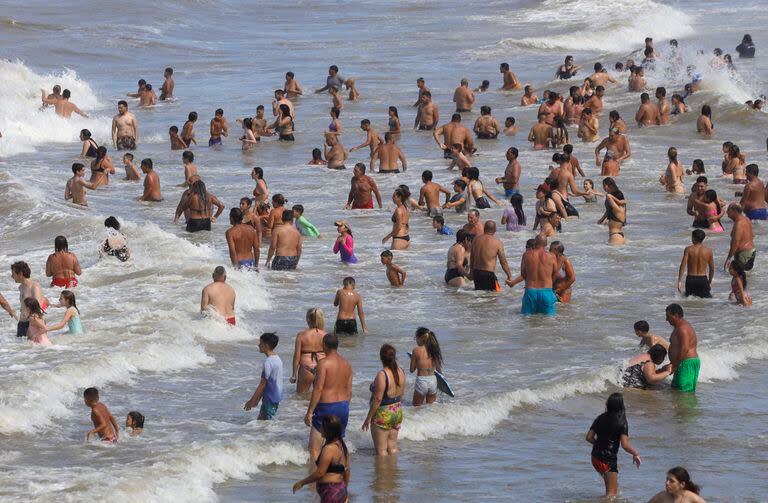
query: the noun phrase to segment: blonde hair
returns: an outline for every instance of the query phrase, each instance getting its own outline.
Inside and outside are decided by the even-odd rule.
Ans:
[[[313,329],[324,330],[325,321],[324,320],[324,314],[322,309],[316,307],[308,310],[306,314],[306,319],[308,327]]]

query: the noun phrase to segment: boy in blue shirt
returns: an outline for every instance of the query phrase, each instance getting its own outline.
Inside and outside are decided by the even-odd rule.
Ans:
[[[437,229],[437,234],[444,235],[453,235],[454,233],[449,227],[445,225],[444,217],[439,215],[433,217],[433,228]]]
[[[265,333],[261,335],[259,345],[259,351],[267,356],[263,364],[263,368],[260,382],[252,397],[246,403],[244,407],[246,411],[250,410],[257,405],[261,400],[261,408],[259,413],[258,420],[270,420],[274,419],[280,402],[282,398],[283,376],[283,365],[281,359],[274,352],[279,340],[278,336],[273,333]]]

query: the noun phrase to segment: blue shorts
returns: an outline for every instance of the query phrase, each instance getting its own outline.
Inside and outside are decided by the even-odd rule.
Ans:
[[[210,138],[208,143],[209,147],[218,145],[222,145],[222,141],[221,137],[217,137],[219,138]]]
[[[344,437],[346,428],[348,423],[349,413],[349,401],[339,401],[341,402],[323,403],[319,403],[315,409],[312,418],[312,425],[318,432],[322,433],[322,419],[326,416],[334,415],[339,418],[342,426],[341,437]]]
[[[273,420],[275,417],[280,403],[272,403],[262,399],[261,407],[258,418],[260,420]]]
[[[238,261],[238,268],[239,268],[252,269],[250,270],[256,269],[256,265],[254,260],[252,259],[248,259],[244,260]]]
[[[552,289],[548,288],[534,289],[526,288],[522,301],[522,307],[521,312],[523,315],[542,314],[549,316],[555,316],[557,311],[556,305],[557,299]]]
[[[759,208],[745,211],[745,215],[751,220],[764,220],[768,219],[768,210],[765,208]]]
[[[505,195],[506,197],[510,197],[516,194],[519,194],[519,190],[515,189],[505,189]]]

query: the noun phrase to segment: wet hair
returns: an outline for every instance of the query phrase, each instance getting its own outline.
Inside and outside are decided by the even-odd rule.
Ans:
[[[268,333],[263,333],[260,337],[260,341],[268,346],[270,350],[274,350],[277,345],[279,341],[279,337],[275,333],[271,332],[266,332]]]
[[[151,158],[146,158],[142,160],[140,164],[141,167],[145,167],[149,170],[153,170],[153,162]]]
[[[322,158],[322,153],[321,149],[317,148],[314,148],[312,151],[312,159],[315,160],[321,160]]]
[[[44,312],[41,307],[37,299],[31,297],[27,297],[29,298],[25,298],[23,303],[26,308],[29,312],[38,316],[42,318]]]
[[[322,345],[330,349],[334,349],[334,350],[338,348],[339,342],[338,338],[335,333],[328,333],[323,336]]]
[[[321,424],[322,434],[325,439],[325,445],[339,440],[345,460],[348,459],[348,450],[342,436],[342,424],[339,418],[335,415],[327,415],[322,418]]]
[[[151,84],[147,84],[146,83],[145,88],[147,91],[151,91],[152,90],[152,86]]]
[[[603,185],[609,188],[611,192],[617,191],[619,190],[617,185],[615,181],[612,177],[607,177],[603,179]]]
[[[550,251],[553,251],[559,255],[562,255],[564,252],[564,246],[561,241],[553,241],[550,245]]]
[[[125,106],[126,108],[128,107],[128,103],[124,100],[120,100],[119,102],[118,100],[118,106]]]
[[[354,286],[355,284],[355,280],[353,277],[349,276],[343,279],[343,286]]]
[[[715,190],[711,189],[710,189],[705,192],[704,197],[704,198],[707,202],[712,203],[716,203],[718,214],[721,209],[718,200],[718,196]]]
[[[685,468],[677,466],[669,470],[667,474],[672,476],[683,485],[684,489],[692,492],[697,495],[701,494],[700,493],[700,487],[694,483],[691,479],[689,474]]]
[[[663,362],[667,355],[667,350],[660,344],[656,344],[649,349],[649,355],[653,363],[657,365]]]
[[[88,400],[94,400],[98,401],[99,399],[99,393],[97,388],[93,387],[89,387],[84,390],[83,397]]]
[[[360,126],[370,125],[370,123],[371,123],[369,119],[363,119],[360,124],[362,125]]]
[[[168,75],[172,75],[173,73],[173,69],[171,67],[167,67],[164,72],[170,74]]]
[[[509,117],[506,117],[505,122],[509,122],[511,124],[509,125],[514,125],[516,121],[515,122],[515,118],[511,116],[507,116]]]
[[[451,117],[451,122],[460,122],[461,120],[461,115],[458,113],[454,113]]]
[[[422,94],[423,98],[424,97],[432,98],[430,97],[432,96],[430,91],[424,91]]]
[[[695,243],[702,243],[706,237],[706,233],[701,229],[696,229],[692,231],[692,242]]]
[[[178,133],[178,127],[174,125],[169,128],[169,132],[174,133]]]
[[[336,107],[332,107],[330,111],[331,115],[336,118],[339,118],[340,114],[340,109]]]
[[[324,317],[324,313],[322,309],[318,307],[314,307],[307,310],[306,315],[306,320],[308,327],[320,330],[324,330],[325,322]]]
[[[140,429],[144,427],[144,422],[145,418],[140,412],[136,411],[131,411],[126,415],[131,418],[133,422],[133,428],[138,428]]]
[[[623,71],[624,69],[624,64],[621,62],[616,62],[614,68],[618,71]]]
[[[60,252],[62,251],[67,252],[68,250],[68,243],[66,237],[62,235],[57,235],[54,242],[55,250],[56,252]]]
[[[194,160],[194,154],[192,151],[186,150],[182,153],[182,157],[183,161],[189,162],[193,162]]]
[[[673,162],[677,162],[677,157],[678,153],[676,148],[671,146],[668,150],[668,158]]]
[[[399,367],[396,358],[396,350],[391,344],[382,344],[380,351],[380,359],[384,367],[389,369],[392,372],[394,381],[396,386],[400,384],[399,371],[398,373]]]
[[[90,139],[92,135],[92,133],[87,129],[82,129],[80,133],[80,135],[87,139]]]
[[[456,243],[462,243],[467,239],[472,240],[472,234],[463,229],[459,229],[456,233]]]
[[[500,64],[500,68],[505,71],[509,70],[509,64],[505,62]]]
[[[78,313],[80,313],[79,309],[76,304],[76,299],[75,295],[72,291],[68,290],[63,290],[60,295],[60,296],[66,300],[67,304],[69,304],[69,307],[72,307],[76,309]]]
[[[273,207],[282,206],[284,205],[286,201],[285,197],[281,194],[277,194],[273,195],[272,198]]]
[[[604,86],[600,85],[595,88],[596,93],[597,92],[604,92],[605,90]]]
[[[622,394],[617,392],[611,394],[606,401],[606,410],[609,415],[613,417],[615,423],[622,426],[626,426],[626,413]]]
[[[71,93],[69,89],[65,89],[62,93],[62,97],[66,99],[70,98],[71,94]]]
[[[481,106],[480,113],[481,111],[481,115],[490,115],[491,113],[491,107],[489,106]]]
[[[672,95],[671,99],[679,101],[681,103],[685,104],[685,102],[683,96],[679,94],[676,93]]]
[[[81,163],[73,163],[71,168],[74,175],[75,174],[79,171],[79,170],[84,169],[84,165]]]
[[[304,209],[303,205],[299,204],[297,204],[292,206],[292,211],[298,211],[300,215],[302,215],[304,211]]]
[[[134,157],[135,156],[131,153],[124,153],[123,156],[123,158],[127,158],[129,161],[133,161]]]
[[[243,219],[243,213],[241,209],[239,208],[234,207],[230,209],[229,218],[230,216],[230,221],[235,224],[239,224],[242,223]]]
[[[243,197],[240,199],[240,203],[245,205],[250,208],[252,204],[252,202],[250,198],[248,197]]]
[[[188,113],[188,121],[194,122],[197,120],[198,116],[197,112],[193,112],[195,111]]]
[[[422,176],[421,176],[423,181],[431,181],[433,178],[433,174],[430,170],[426,170],[422,172]]]
[[[537,239],[528,239],[527,241],[526,239],[525,249],[527,250],[531,250],[535,248],[536,240]]]
[[[252,169],[252,173],[255,173],[258,179],[263,179],[263,169],[260,167],[255,167]]]
[[[746,33],[743,37],[742,42],[744,44],[749,44],[753,43],[751,35],[747,34]]]
[[[737,276],[741,279],[743,288],[746,289],[747,287],[747,280],[745,271],[742,265],[735,260],[730,263],[730,267],[735,271]]]
[[[393,195],[395,196],[404,204],[408,201],[410,194],[406,191],[398,187],[394,192]]]
[[[705,171],[703,160],[699,159],[695,159],[692,164],[693,168],[694,173],[704,173]]]
[[[614,121],[619,120],[620,118],[619,112],[616,110],[612,110],[609,114],[609,118]]]
[[[510,203],[513,208],[517,218],[519,224],[525,227],[526,223],[526,218],[523,209],[523,196],[519,193],[514,193],[510,198]]]
[[[641,102],[644,103],[648,102],[650,99],[650,97],[648,93],[642,93],[640,97],[641,98]]]
[[[572,144],[567,144],[563,146],[563,151],[567,154],[572,154],[574,148]]]
[[[53,88],[53,92],[56,93],[61,91],[61,86],[59,85],[54,85]]]
[[[648,322],[644,320],[641,320],[634,323],[634,330],[640,332],[644,333],[648,333],[650,331],[650,327]]]
[[[385,144],[386,142],[387,144],[390,140],[394,140],[394,135],[390,132],[385,132],[384,137]]]
[[[102,159],[106,157],[107,153],[107,149],[106,147],[102,145],[97,148],[97,159]]]
[[[526,92],[526,93],[532,90],[532,86],[530,85],[525,85],[524,88],[524,92]]]
[[[104,220],[104,226],[107,227],[120,231],[120,226],[119,222],[116,217],[112,216],[111,216]]]
[[[287,104],[281,104],[279,108],[281,113],[284,117],[292,117],[291,113],[290,108]]]
[[[458,185],[461,190],[462,191],[466,189],[467,185],[465,181],[461,179],[458,179],[453,182],[454,185]]]
[[[359,169],[361,172],[361,173],[365,174],[366,170],[366,166],[364,163],[360,162],[358,163],[356,163],[354,167],[355,168]]]
[[[595,73],[599,72],[603,69],[603,65],[599,62],[596,62],[594,65],[594,71]]]
[[[243,121],[243,125],[244,129],[252,129],[253,123],[253,122],[252,118],[244,118]]]
[[[704,115],[711,119],[712,115],[711,108],[710,106],[705,104],[705,105],[702,106],[701,111],[701,115]]]
[[[433,222],[437,222],[441,227],[445,225],[445,221],[444,217],[440,215],[437,215],[432,218]]]
[[[423,345],[425,348],[429,357],[431,358],[434,365],[442,367],[443,359],[438,341],[435,334],[432,331],[425,327],[417,327],[415,338],[419,346]]]
[[[702,183],[707,184],[708,182],[708,180],[706,176],[700,176],[696,178],[696,183]]]
[[[399,118],[398,111],[397,107],[393,106],[389,106],[388,111],[394,114],[394,116]]]
[[[265,109],[264,105],[258,105],[256,109],[258,113],[258,111],[263,111]]]
[[[282,221],[285,222],[291,222],[293,218],[292,212],[284,211],[282,214]]]
[[[274,92],[275,95],[278,95],[283,96],[285,93],[286,92],[282,89],[276,89]]]
[[[21,274],[25,278],[30,278],[31,272],[29,265],[23,261],[19,261],[14,263],[10,267],[12,272],[17,274]]]
[[[511,147],[507,149],[507,153],[512,153],[515,158],[517,158],[519,155],[519,150],[515,147]]]
[[[666,307],[665,312],[671,315],[676,316],[683,317],[684,313],[683,309],[680,305],[676,303],[671,303],[673,304],[670,304]]]
[[[655,94],[658,98],[659,94],[661,97],[665,97],[666,95],[666,88],[661,86],[656,88]]]
[[[745,170],[746,174],[751,175],[758,176],[759,172],[759,168],[758,165],[753,163],[746,166]]]
[[[392,258],[393,256],[392,252],[389,250],[385,250],[381,252],[380,257],[383,258]]]

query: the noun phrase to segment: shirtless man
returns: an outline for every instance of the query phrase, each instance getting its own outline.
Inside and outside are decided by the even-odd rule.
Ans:
[[[530,131],[528,137],[528,141],[533,143],[533,148],[536,150],[542,150],[547,148],[550,146],[552,138],[552,126],[547,123],[547,114],[541,113],[538,116],[538,123],[533,126]]]
[[[522,168],[518,160],[519,153],[517,148],[511,146],[506,152],[506,158],[508,162],[503,177],[498,177],[494,180],[497,184],[502,183],[505,191],[505,197],[510,197],[515,194],[519,193],[519,183]]]
[[[645,90],[647,86],[647,84],[644,78],[644,70],[642,66],[636,66],[632,71],[629,78],[628,83],[628,88],[629,92],[641,92]]]
[[[604,86],[608,83],[617,83],[617,81],[606,71],[601,63],[598,62],[594,64],[594,73],[588,77],[592,81],[595,86]]]
[[[665,87],[657,87],[655,93],[655,97],[658,99],[657,106],[659,114],[659,124],[664,125],[669,123],[671,114],[671,109],[669,101],[666,97],[666,91]]]
[[[461,228],[464,230],[474,238],[483,234],[484,230],[483,224],[480,220],[480,214],[479,210],[475,209],[470,209],[467,214],[467,223]]]
[[[679,267],[678,278],[678,291],[683,294],[682,285],[682,279],[683,273],[687,268],[687,274],[685,284],[685,297],[692,296],[707,298],[711,298],[711,284],[714,274],[714,262],[712,250],[702,244],[706,236],[704,231],[700,229],[695,229],[692,233],[692,244],[686,247]]]
[[[372,194],[375,195],[379,209],[383,207],[380,193],[376,183],[373,179],[365,174],[366,168],[364,163],[357,163],[353,169],[353,176],[351,180],[351,185],[347,203],[344,209],[373,209],[373,201]]]
[[[138,201],[162,201],[162,197],[160,187],[160,181],[159,176],[153,169],[153,164],[151,159],[147,158],[142,160],[140,165],[142,172],[146,175],[143,184],[143,194],[138,199]]]
[[[175,85],[174,81],[172,77],[173,73],[173,69],[169,67],[164,70],[164,81],[161,87],[161,93],[159,99],[162,101],[167,100],[173,98],[173,93]]]
[[[51,93],[47,95],[47,99],[52,100],[57,100],[62,98],[61,93],[61,85],[54,85]],[[41,109],[42,110],[51,105],[43,99]]]
[[[87,182],[84,177],[85,173],[85,168],[83,164],[79,163],[73,163],[72,170],[74,176],[67,181],[65,188],[64,197],[66,201],[71,199],[74,204],[84,206],[88,206],[86,196],[85,188],[95,190],[98,185],[98,181],[94,183]]]
[[[465,154],[462,145],[458,143],[456,143],[450,146],[450,156],[452,160],[451,164],[449,165],[448,170],[455,168],[457,168],[461,171],[465,168],[471,167],[471,163]]]
[[[505,136],[512,136],[519,132],[520,128],[514,124],[516,121],[514,117],[510,116],[506,117],[503,131]]]
[[[555,255],[546,250],[546,238],[537,235],[534,241],[534,247],[523,254],[521,265],[521,276],[525,282],[525,293],[522,300],[521,314],[525,315],[542,314],[549,316],[556,316],[557,309],[556,305],[557,299],[552,289],[554,280],[558,272],[557,261]]]
[[[323,336],[323,351],[326,357],[319,360],[316,367],[312,393],[305,417],[304,422],[310,429],[308,446],[310,458],[314,463],[319,457],[324,440],[322,433],[322,421],[325,416],[333,415],[339,418],[342,426],[341,436],[344,437],[349,417],[349,406],[352,395],[352,380],[353,376],[351,364],[338,353],[339,340],[335,334],[330,333]]]
[[[589,194],[577,188],[572,166],[568,160],[569,158],[567,154],[560,154],[560,169],[558,170],[556,178],[557,182],[555,191],[559,193],[564,207],[569,217],[574,216],[578,218],[579,214],[575,207],[569,202],[568,198],[569,192],[575,196],[586,196]]]
[[[496,139],[501,131],[501,128],[496,118],[491,115],[491,106],[481,106],[481,115],[475,122],[473,130],[478,139]]]
[[[451,154],[449,146],[455,144],[461,144],[464,150],[469,153],[473,153],[475,149],[471,133],[466,127],[461,124],[462,119],[460,113],[454,113],[449,123],[438,128],[433,131],[433,138],[437,144],[443,151],[445,159],[451,159]],[[440,141],[439,136],[443,136],[443,142]]]
[[[302,249],[302,241],[300,232],[292,225],[293,217],[292,211],[283,211],[282,218],[283,225],[273,226],[270,245],[265,265],[274,270],[295,270],[301,257]]]
[[[524,88],[524,94],[521,98],[521,106],[528,106],[536,104],[538,100],[538,96],[535,95],[533,87],[530,85],[526,85]]]
[[[193,178],[200,178],[198,174],[198,169],[194,163],[194,153],[186,149],[182,154],[182,160],[184,167],[184,182],[179,186],[184,187],[189,187],[193,182]]]
[[[578,131],[577,136],[582,139],[583,142],[590,143],[599,140],[599,120],[597,116],[593,114],[592,109],[587,107],[583,111],[579,121]]]
[[[575,65],[573,62],[574,57],[569,55],[564,59],[564,64],[559,66],[556,71],[555,76],[556,79],[560,79],[562,80],[569,79],[574,76],[581,67],[580,65]]]
[[[708,189],[708,181],[706,176],[699,176],[697,179],[692,191],[688,198],[687,207],[687,214],[694,217],[692,227],[705,229],[709,227],[709,223],[706,218],[700,218],[699,215],[695,209],[694,201],[697,200],[703,203],[705,194]]]
[[[51,287],[59,287],[69,289],[74,288],[78,286],[78,276],[82,274],[82,270],[76,255],[68,250],[68,243],[66,237],[60,235],[55,238],[55,253],[49,255],[46,264],[46,269],[45,273],[47,277],[51,277]]]
[[[229,215],[231,227],[225,233],[227,243],[232,266],[236,268],[243,268],[258,271],[258,265],[260,256],[261,236],[259,228],[243,223],[243,211],[239,208],[232,208]]]
[[[138,133],[137,120],[133,113],[128,112],[128,103],[121,99],[118,103],[118,114],[113,118],[112,125],[112,136],[113,144],[117,150],[135,150],[138,139]]]
[[[208,143],[209,147],[222,144],[222,136],[228,136],[228,124],[226,118],[225,119],[223,109],[220,108],[215,111],[215,116],[210,122],[210,138]]]
[[[201,302],[200,309],[203,314],[213,311],[220,317],[224,318],[228,324],[234,326],[236,322],[234,309],[235,307],[236,294],[234,289],[226,283],[226,272],[224,266],[217,266],[214,270],[212,276],[213,282],[203,288],[201,296]]]
[[[288,99],[292,99],[297,97],[303,95],[303,90],[300,84],[295,78],[295,76],[293,72],[290,71],[286,73],[284,86],[283,90]]]
[[[273,116],[278,117],[278,118],[282,116],[282,112],[280,110],[280,105],[286,104],[290,110],[291,116],[295,121],[295,115],[294,106],[292,102],[285,96],[285,90],[279,89],[274,91],[274,99],[272,103]]]
[[[151,84],[146,84],[143,92],[139,96],[139,106],[146,107],[155,105],[157,101],[157,96],[153,89]]]
[[[432,181],[433,177],[433,173],[429,170],[425,170],[422,174],[422,178],[423,184],[421,188],[418,202],[419,206],[427,205],[427,213],[430,218],[435,216],[442,215],[442,206],[440,203],[440,193],[445,194],[445,204],[447,204],[451,195],[450,191],[441,185]]]
[[[323,146],[324,148],[324,156],[327,161],[327,167],[331,169],[346,169],[344,162],[348,158],[348,153],[341,144],[338,138],[338,135],[331,133],[325,133],[326,141]]]
[[[748,164],[745,169],[747,184],[744,186],[740,203],[742,205],[744,213],[750,220],[764,220],[768,219],[768,211],[766,208],[766,201],[765,196],[766,190],[764,184],[758,177],[759,169],[756,164]]]
[[[548,125],[553,126],[558,118],[563,116],[563,107],[561,101],[560,103],[558,93],[550,91],[548,96],[538,109],[538,115],[545,115],[545,121]]]
[[[460,82],[460,86],[456,88],[454,92],[453,101],[456,105],[456,113],[467,113],[471,112],[472,107],[476,99],[474,94],[470,88],[468,79],[464,78]]]
[[[650,96],[646,93],[641,93],[641,104],[636,114],[635,119],[639,127],[645,127],[659,125],[661,121],[658,106],[650,102]]]
[[[672,388],[682,392],[695,392],[700,368],[700,362],[697,351],[697,337],[695,331],[688,321],[684,319],[684,313],[682,307],[677,304],[669,304],[665,311],[666,319],[673,329],[669,339],[670,343],[668,352],[670,363],[670,370],[674,373]]]
[[[456,234],[456,242],[448,249],[447,258],[446,271],[444,277],[446,284],[453,287],[460,287],[464,285],[465,279],[470,276],[469,263],[469,258],[472,245],[472,235],[463,229],[459,229]]]
[[[616,128],[609,129],[609,136],[602,140],[595,149],[595,162],[596,166],[601,166],[600,156],[600,152],[603,148],[613,150],[614,152],[616,162],[620,163],[631,157],[631,151],[629,142],[626,136],[620,134]]]
[[[366,138],[365,142],[357,146],[350,148],[349,153],[367,146],[370,148],[370,157],[373,158],[375,151],[383,142],[381,138],[371,125],[370,119],[362,119],[360,127],[366,134]]]
[[[745,272],[753,269],[756,253],[753,228],[750,219],[745,216],[741,204],[733,202],[727,207],[727,215],[734,223],[731,233],[731,241],[728,254],[724,264],[724,270],[727,270],[730,264],[731,258],[737,262]]]
[[[501,240],[495,237],[496,225],[494,221],[488,219],[483,226],[483,233],[474,237],[472,241],[472,250],[470,258],[470,274],[474,282],[474,290],[501,291],[495,273],[497,258],[506,276],[505,282],[509,285],[511,284],[511,273]]]
[[[421,104],[417,113],[414,125],[414,129],[425,130],[433,130],[436,128],[439,121],[439,110],[436,104],[432,102],[431,92],[425,89],[420,96]]]
[[[399,173],[398,164],[399,160],[403,172],[407,172],[407,161],[401,149],[396,145],[395,141],[396,135],[389,132],[384,134],[385,144],[379,146],[372,154],[370,166],[373,173],[378,160],[379,162],[379,173]]]
[[[516,75],[511,71],[508,63],[500,63],[500,72],[503,76],[503,84],[500,90],[517,90],[522,87],[520,82]]]
[[[605,90],[603,86],[597,86],[594,93],[584,104],[584,108],[590,108],[595,116],[599,118],[600,115],[603,108],[603,103],[602,99],[604,95]]]
[[[27,333],[29,326],[29,312],[23,301],[28,298],[33,298],[37,300],[43,310],[47,309],[48,301],[44,295],[41,285],[36,281],[30,279],[31,275],[31,271],[29,266],[26,262],[21,261],[11,264],[11,276],[15,283],[19,284],[19,291],[20,313],[18,320],[16,337],[27,337]]]
[[[60,98],[51,98],[46,96],[45,90],[41,89],[41,97],[43,103],[53,105],[57,115],[64,118],[70,118],[73,112],[83,117],[88,117],[88,115],[83,112],[73,103],[69,101],[71,94],[68,88],[64,90]]]

